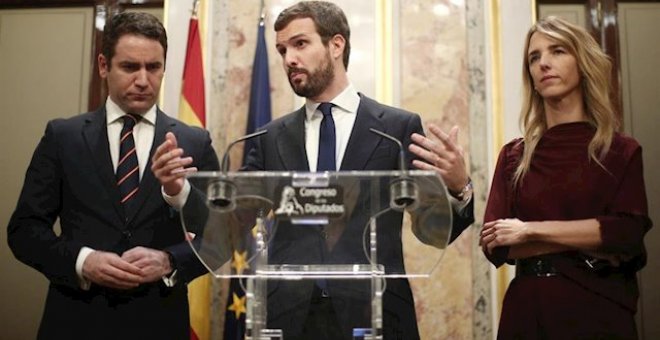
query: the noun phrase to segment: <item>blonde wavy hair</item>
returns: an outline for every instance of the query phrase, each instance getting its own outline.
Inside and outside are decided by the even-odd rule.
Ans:
[[[588,148],[589,158],[602,166],[601,160],[608,152],[615,132],[618,128],[618,123],[610,97],[611,89],[611,71],[612,65],[608,56],[604,53],[591,35],[584,29],[554,16],[550,16],[539,21],[531,27],[527,35],[523,54],[523,104],[520,117],[520,123],[524,131],[524,149],[521,161],[517,168],[513,179],[514,187],[522,182],[523,178],[529,170],[534,152],[537,145],[547,128],[544,105],[544,100],[535,89],[529,68],[529,60],[527,55],[531,38],[534,33],[540,33],[555,41],[575,57],[580,75],[583,103],[588,121],[596,129],[596,133],[590,142]]]

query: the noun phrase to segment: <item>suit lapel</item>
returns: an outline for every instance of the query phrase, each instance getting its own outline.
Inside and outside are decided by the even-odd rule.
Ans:
[[[280,158],[285,170],[298,171],[309,171],[309,166],[305,150],[305,128],[304,124],[305,114],[305,108],[304,106],[288,119],[282,122],[282,133],[276,137],[276,141]]]
[[[364,170],[371,155],[378,145],[382,138],[368,130],[372,128],[385,132],[385,126],[380,118],[383,113],[382,106],[360,93],[360,103],[358,108],[357,115],[341,165],[340,170],[344,171],[355,170]]]
[[[160,188],[160,184],[154,176],[151,170],[151,158],[157,148],[165,139],[165,134],[177,123],[161,111],[157,110],[154,138],[149,154],[149,158],[141,179],[137,196],[135,198],[135,208],[132,215],[128,217],[129,222],[133,220],[138,213],[143,209],[150,196],[154,194],[154,188]],[[160,194],[160,191],[155,191],[159,194]]]
[[[120,194],[117,186],[110,154],[106,123],[106,118],[105,109],[103,108],[97,111],[86,120],[82,131],[83,137],[88,147],[91,157],[94,161],[97,169],[96,173],[100,178],[101,182],[111,198],[113,207],[122,221],[124,215],[123,208],[120,204]]]

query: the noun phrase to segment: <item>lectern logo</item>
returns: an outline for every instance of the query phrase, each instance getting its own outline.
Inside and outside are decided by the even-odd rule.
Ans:
[[[287,185],[282,188],[279,207],[275,210],[275,214],[281,217],[313,217],[317,216],[334,217],[339,217],[343,215],[345,210],[343,202],[343,191],[340,186],[318,187],[294,187]]]
[[[279,207],[275,212],[276,215],[283,215],[290,216],[294,215],[296,216],[304,214],[304,209],[302,205],[298,201],[296,197],[296,192],[294,188],[290,186],[285,186],[282,191],[282,194]]]

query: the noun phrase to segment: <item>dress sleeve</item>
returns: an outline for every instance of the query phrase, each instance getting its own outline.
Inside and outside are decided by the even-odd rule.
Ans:
[[[641,146],[635,145],[621,178],[619,186],[614,197],[605,214],[596,217],[600,223],[603,246],[603,250],[610,252],[622,253],[626,255],[645,258],[643,240],[646,232],[650,229],[652,224],[648,216],[648,211],[643,174],[642,154]]]
[[[514,141],[504,146],[500,152],[492,181],[484,218],[484,223],[503,218],[513,217],[512,205],[513,195],[513,190],[511,183],[512,173],[510,169],[515,169],[514,161],[511,156],[511,150],[514,145]],[[485,246],[481,246],[483,251],[488,260],[498,267],[505,263],[507,259],[510,247],[506,246],[496,247],[492,253],[488,253]]]

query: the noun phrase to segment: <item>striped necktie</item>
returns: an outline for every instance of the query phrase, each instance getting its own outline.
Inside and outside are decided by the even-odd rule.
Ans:
[[[132,208],[132,203],[137,194],[139,187],[139,166],[133,134],[133,129],[142,117],[132,114],[128,114],[122,117],[124,124],[120,134],[120,146],[119,159],[116,172],[117,183],[120,193],[121,198],[120,202],[124,208],[126,215],[129,216]]]

